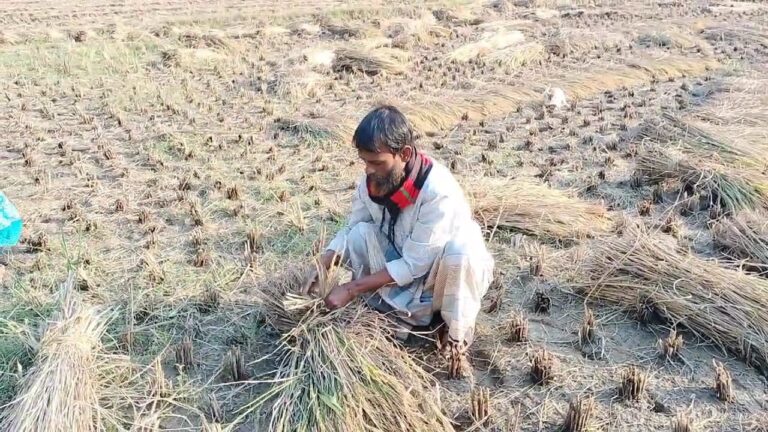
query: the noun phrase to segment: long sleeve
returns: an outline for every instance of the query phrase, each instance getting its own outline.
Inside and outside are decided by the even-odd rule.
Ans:
[[[361,222],[369,222],[373,221],[372,215],[364,203],[361,195],[362,191],[360,187],[358,187],[355,192],[352,202],[352,207],[346,223],[345,227],[340,230],[326,248],[326,250],[331,250],[341,255],[344,252],[346,243],[347,236],[352,227]]]
[[[433,264],[451,237],[453,218],[449,216],[453,209],[449,196],[437,194],[433,197],[428,197],[421,207],[412,232],[404,242],[402,249],[402,258],[387,263],[386,268],[398,286],[405,286],[409,284],[415,279],[424,275],[430,270]]]

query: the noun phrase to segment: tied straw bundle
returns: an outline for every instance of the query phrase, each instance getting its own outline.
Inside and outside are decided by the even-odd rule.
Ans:
[[[291,288],[297,286],[298,277],[293,277],[293,282],[280,282],[268,285],[260,290],[260,301],[271,324],[283,334],[275,353],[279,366],[271,390],[247,406],[243,415],[265,405],[268,400],[273,399],[269,430],[278,432],[311,431],[345,432],[360,431],[402,431],[425,432],[453,430],[449,420],[441,411],[435,390],[436,382],[403,350],[393,343],[387,331],[391,324],[385,317],[366,310],[360,302],[330,313],[323,308],[322,300],[291,294]]]
[[[539,237],[562,240],[594,237],[607,232],[611,229],[612,221],[606,215],[606,210],[601,206],[570,197],[561,192],[531,181],[517,179],[511,180],[488,178],[482,178],[464,182],[465,190],[469,196],[476,219],[486,227],[494,227],[507,228],[532,234]]]
[[[108,312],[99,312],[82,304],[74,291],[75,276],[72,272],[61,288],[62,302],[61,309],[48,323],[39,340],[28,341],[36,351],[35,365],[27,371],[20,384],[19,394],[15,400],[5,407],[0,424],[0,431],[88,432],[104,430],[106,421],[100,402],[105,379],[115,379],[101,375],[104,367],[98,357],[101,347],[101,340],[109,320]]]
[[[621,237],[595,242],[589,246],[589,255],[582,267],[584,280],[577,286],[577,290],[589,299],[600,300],[638,310],[650,306],[658,316],[684,326],[697,335],[713,342],[723,349],[728,350],[744,358],[748,364],[758,367],[764,373],[768,373],[768,310],[764,307],[768,302],[768,280],[719,266],[715,263],[699,258],[679,249],[671,237],[649,233],[640,225],[628,225]]]

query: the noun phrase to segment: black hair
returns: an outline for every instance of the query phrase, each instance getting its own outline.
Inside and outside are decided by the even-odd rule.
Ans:
[[[357,127],[353,136],[353,143],[357,149],[375,153],[386,151],[393,153],[397,153],[407,146],[415,147],[415,134],[411,125],[402,112],[393,106],[383,105],[374,109],[366,115]]]

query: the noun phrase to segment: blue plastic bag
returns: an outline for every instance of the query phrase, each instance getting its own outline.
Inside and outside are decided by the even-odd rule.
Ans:
[[[22,219],[17,209],[4,194],[4,193],[0,191],[0,247],[8,247],[16,245],[21,237],[22,229]]]

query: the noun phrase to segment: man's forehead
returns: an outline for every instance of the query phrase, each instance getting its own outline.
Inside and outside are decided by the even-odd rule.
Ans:
[[[380,161],[392,159],[394,156],[392,153],[383,151],[377,153],[364,150],[358,149],[358,154],[360,158],[366,161]]]

